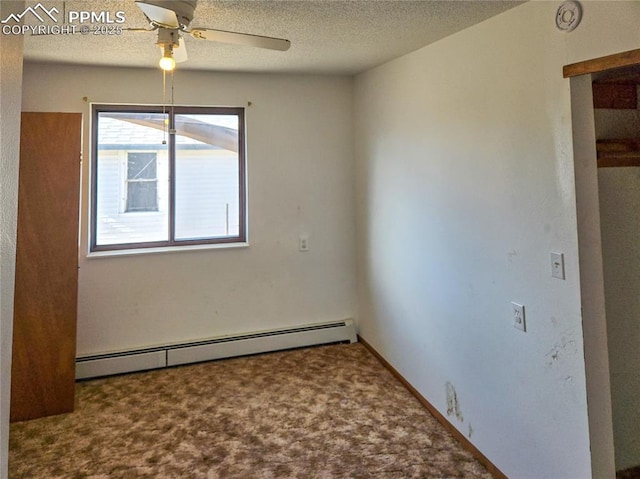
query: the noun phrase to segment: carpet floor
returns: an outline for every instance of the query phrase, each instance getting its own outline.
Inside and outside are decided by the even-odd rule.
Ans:
[[[334,345],[224,360],[81,382],[76,385],[76,408],[73,413],[11,424],[9,478],[39,479],[190,478],[198,479],[337,478],[407,479],[412,478],[492,478],[489,474],[360,343],[348,345]]]

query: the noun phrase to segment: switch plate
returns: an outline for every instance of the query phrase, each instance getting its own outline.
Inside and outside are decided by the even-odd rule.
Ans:
[[[525,312],[525,308],[523,305],[513,302],[512,301],[511,308],[512,316],[515,328],[520,330],[526,332]]]
[[[564,280],[565,278],[564,258],[564,254],[562,253],[551,252],[550,255],[552,272],[552,276],[556,278]]]
[[[300,235],[299,238],[299,251],[301,252],[305,252],[309,251],[309,240],[308,236],[304,235]]]

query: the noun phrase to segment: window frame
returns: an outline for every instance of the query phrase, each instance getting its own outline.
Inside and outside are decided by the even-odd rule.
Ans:
[[[229,245],[246,243],[247,221],[246,176],[246,162],[245,107],[176,106],[166,107],[158,105],[91,104],[91,143],[90,184],[89,253],[134,250],[146,250],[150,248],[159,248],[176,249],[201,245]],[[169,181],[168,194],[168,241],[135,242],[104,245],[96,244],[97,238],[98,210],[97,198],[98,192],[98,129],[99,115],[103,112],[167,114],[169,121],[167,139],[167,152]],[[177,240],[175,236],[175,210],[176,184],[175,180],[176,164],[175,116],[181,114],[234,115],[238,117],[238,226],[238,235]],[[128,212],[128,214],[141,212]]]

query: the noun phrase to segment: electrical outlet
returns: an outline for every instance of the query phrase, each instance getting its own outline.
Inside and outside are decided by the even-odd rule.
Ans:
[[[526,333],[525,311],[525,307],[523,305],[513,302],[511,304],[511,308],[514,327]]]
[[[300,235],[299,238],[299,251],[301,252],[305,252],[309,251],[309,240],[308,236],[304,235]]]

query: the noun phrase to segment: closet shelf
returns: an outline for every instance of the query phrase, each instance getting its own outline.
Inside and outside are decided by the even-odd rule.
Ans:
[[[597,140],[596,145],[598,167],[640,167],[640,138],[634,138],[632,139],[609,139]]]

